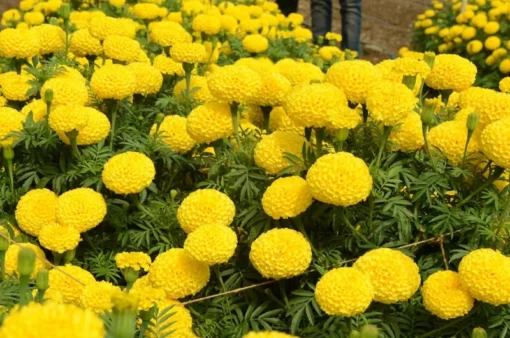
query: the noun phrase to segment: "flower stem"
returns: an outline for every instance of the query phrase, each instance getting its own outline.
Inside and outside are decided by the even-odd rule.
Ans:
[[[152,217],[152,215],[141,203],[137,194],[131,194],[130,193],[129,198],[134,205],[135,205],[138,210]]]
[[[467,139],[465,145],[464,149],[462,162],[461,164],[461,168],[464,168],[465,164],[468,147],[470,141],[473,133],[472,131],[468,131]]]
[[[14,187],[13,166],[13,162],[14,152],[13,148],[9,146],[5,146],[3,149],[3,156],[6,161],[7,165],[7,170],[9,177],[10,189],[13,194],[14,192]]]
[[[297,228],[309,242],[313,253],[316,254],[316,251],[311,241],[306,232],[302,219],[300,215],[294,217],[293,220]]]
[[[457,207],[461,207],[467,203],[480,192],[488,187],[494,183],[503,173],[505,169],[499,166],[496,166],[492,175],[480,186],[467,197],[463,200],[457,204]]]
[[[79,149],[77,145],[77,137],[79,133],[77,130],[73,130],[69,132],[66,132],[65,135],[69,138],[72,151],[73,154],[76,158],[81,159],[81,157]]]
[[[29,279],[29,275],[20,275],[19,280],[20,281],[19,288],[19,298],[20,298],[19,302],[21,306],[27,305],[28,303],[28,296],[27,298]]]
[[[341,218],[352,232],[354,236],[371,246],[374,246],[363,234],[354,228],[354,227],[347,218],[345,214],[345,208],[341,208],[340,210],[340,214]]]
[[[384,126],[383,137],[381,145],[380,145],[376,160],[375,165],[377,167],[379,167],[383,152],[384,152],[385,146],[392,129],[392,126]]]
[[[5,279],[5,259],[6,251],[2,250],[0,252],[0,259],[1,277],[1,281],[4,281]]]
[[[185,75],[186,89],[185,93],[186,107],[187,112],[185,113],[189,114],[191,110],[191,74],[194,67],[194,64],[186,63],[183,64],[183,68],[185,71]]]
[[[138,337],[141,338],[143,338],[145,334],[145,332],[150,322],[151,321],[143,320],[140,328]]]
[[[324,138],[325,128],[315,128],[316,142],[316,155],[318,159],[321,155],[322,153],[322,145]]]
[[[235,138],[238,145],[239,149],[241,149],[241,145],[239,135],[239,124],[238,113],[239,103],[235,102],[234,102],[230,104],[230,106],[232,117],[233,126]]]
[[[114,140],[115,134],[116,120],[119,103],[117,100],[109,100],[107,103],[108,109],[111,116],[111,123],[110,138],[109,143],[110,151],[113,151]]]
[[[429,143],[427,133],[428,135],[428,126],[425,124],[423,124],[422,129],[423,136],[427,155],[430,159],[431,163],[433,167],[436,172],[438,171],[435,162],[435,160],[432,155],[430,149],[430,145]]]

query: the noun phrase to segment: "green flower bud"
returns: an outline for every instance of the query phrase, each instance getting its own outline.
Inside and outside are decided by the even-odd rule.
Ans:
[[[166,116],[162,113],[160,113],[156,115],[156,123],[158,124],[162,123],[165,117]]]
[[[410,90],[414,90],[414,89],[416,85],[416,77],[418,76],[414,75],[410,76],[411,75],[404,75],[403,78],[402,83],[407,86]]]
[[[139,275],[139,271],[132,269],[134,268],[128,267],[121,270],[127,283],[129,284],[133,283],[138,279]]]
[[[479,115],[476,113],[472,113],[470,114],[469,114],[466,125],[469,132],[473,132],[476,128],[479,120]]]
[[[322,46],[324,42],[324,36],[319,36],[317,39],[317,45]]]
[[[435,109],[436,103],[434,102],[430,102],[425,104],[422,110],[421,119],[424,125],[429,125],[429,126],[433,124],[435,120]]]
[[[40,269],[37,274],[36,279],[36,286],[38,290],[47,290],[49,287],[49,271],[46,269]]]
[[[171,199],[174,200],[175,200],[176,196],[178,195],[178,191],[174,189],[173,188],[170,192]]]
[[[69,19],[70,15],[70,5],[68,4],[62,4],[58,12],[61,17],[65,20]]]
[[[35,265],[36,256],[35,252],[31,249],[26,247],[22,247],[19,252],[18,259],[18,271],[21,276],[27,276],[31,275],[34,269]]]
[[[433,52],[425,52],[424,55],[424,61],[428,64],[430,68],[432,68],[435,62],[435,53]]]
[[[0,227],[0,251],[4,251],[5,252],[8,248],[10,243],[9,238],[10,240],[10,236],[9,233],[6,228],[2,227]]]
[[[336,140],[340,141],[341,142],[345,141],[348,138],[349,134],[349,129],[345,128],[341,128],[341,129],[336,130],[335,134]]]
[[[471,337],[474,338],[486,338],[488,337],[486,332],[483,328],[477,327],[479,328],[474,328]]]
[[[47,104],[51,104],[51,103],[53,99],[53,94],[54,94],[52,89],[50,88],[46,89],[46,90],[44,94],[45,96],[45,102],[46,100]]]
[[[361,329],[360,334],[361,332],[361,334],[360,338],[378,338],[379,336],[379,331],[377,327],[373,325],[364,325]]]
[[[49,21],[49,23],[50,25],[59,26],[59,23],[58,18],[54,17],[51,17]]]
[[[13,159],[14,157],[14,149],[13,151],[12,147],[7,146],[3,148],[3,155],[4,159],[8,161]]]
[[[76,247],[75,249],[64,252],[63,257],[64,264],[68,264],[69,263],[74,259],[76,252]]]
[[[308,54],[305,54],[303,57],[303,61],[306,62],[310,62],[312,60],[312,56]]]
[[[135,334],[136,320],[136,312],[138,304],[138,299],[132,295],[125,293],[121,293],[112,297],[112,301],[114,305],[110,332],[113,337],[120,338],[133,338]]]
[[[360,338],[361,336],[360,332],[357,330],[352,330],[349,335],[349,338]]]

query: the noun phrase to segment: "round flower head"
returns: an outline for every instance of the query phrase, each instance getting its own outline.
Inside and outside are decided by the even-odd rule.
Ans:
[[[115,260],[116,264],[119,269],[131,268],[136,271],[142,270],[149,271],[151,263],[151,259],[149,255],[143,252],[123,252],[115,255]]]
[[[33,86],[28,82],[34,79],[30,74],[23,74],[19,75],[14,72],[8,72],[10,73],[1,74],[4,76],[0,82],[1,87],[3,96],[7,99],[13,101],[24,101],[28,100],[29,96],[27,93]]]
[[[362,272],[354,268],[346,267],[329,270],[319,281],[316,286],[315,293],[315,298],[321,309],[329,315],[351,317],[366,311],[373,299],[374,294],[374,290],[369,277]]]
[[[10,276],[19,276],[18,269],[18,258],[21,248],[28,248],[34,251],[36,257],[34,269],[30,276],[30,279],[34,279],[40,269],[49,269],[49,265],[44,261],[46,258],[44,253],[42,249],[30,243],[20,243],[19,245],[13,244],[9,246],[6,252],[5,257],[5,273]]]
[[[136,61],[140,52],[140,45],[138,41],[131,39],[127,37],[116,35],[110,35],[104,40],[103,45],[104,54],[109,58],[125,62],[131,62]]]
[[[322,59],[326,61],[332,61],[334,57],[337,60],[341,58],[344,54],[337,46],[324,46],[319,49],[319,54]]]
[[[0,107],[0,121],[2,121],[0,124],[0,148],[3,146],[10,146],[15,140],[15,136],[6,136],[12,133],[22,131],[23,127],[24,118],[22,114],[16,110],[12,108],[6,107]]]
[[[235,215],[235,206],[231,199],[225,194],[213,189],[201,189],[193,192],[184,199],[178,209],[177,214],[177,220],[186,233],[191,233],[203,225],[212,224],[227,226],[231,224]]]
[[[297,124],[308,127],[324,127],[328,125],[330,121],[330,112],[343,106],[347,106],[347,101],[343,92],[331,84],[327,83],[313,83],[308,85],[302,85],[294,87],[287,95],[283,103],[283,107],[288,116]]]
[[[114,99],[121,100],[134,94],[136,87],[136,77],[127,67],[116,64],[112,64],[110,65],[106,65],[96,70],[92,76],[90,83],[91,88],[95,95],[100,99]]]
[[[408,115],[411,113],[416,104],[417,100],[411,90],[403,84],[389,81],[385,81],[371,88],[368,92],[366,98],[366,106],[372,117],[376,121],[382,122],[386,126],[392,126],[397,124]]]
[[[76,130],[78,131],[82,129],[87,125],[89,117],[88,111],[83,106],[75,105],[66,106],[62,105],[63,106],[58,106],[54,109],[52,111],[49,117],[49,124],[52,129],[58,133],[64,133]]]
[[[298,176],[291,176],[277,179],[269,186],[263,195],[262,200],[262,205],[265,212],[274,219],[285,219],[295,217],[303,212],[312,204],[313,200],[310,188],[305,180]]]
[[[174,76],[175,75],[180,76],[184,76],[185,74],[182,64],[174,61],[173,59],[162,54],[155,57],[153,63],[154,67],[158,69],[162,74]]]
[[[510,118],[506,118],[492,123],[485,127],[482,133],[481,140],[483,153],[497,165],[510,170],[510,150],[508,147],[510,140]]]
[[[150,282],[148,274],[144,276],[139,278],[134,282],[132,287],[128,293],[134,296],[138,299],[138,311],[148,311],[160,302],[164,300],[167,297],[163,289],[154,288]]]
[[[93,37],[102,41],[106,39],[108,36],[117,35],[126,36],[128,32],[125,27],[126,25],[119,19],[113,17],[105,16],[98,16],[91,19],[90,24],[88,28],[90,33]]]
[[[252,244],[249,256],[251,262],[257,271],[265,278],[278,279],[286,279],[301,275],[310,265],[312,258],[312,252],[310,243],[301,233],[291,229],[281,228],[277,228],[268,231],[259,236]]]
[[[464,156],[464,150],[467,138],[468,131],[465,122],[455,120],[441,123],[441,124],[431,129],[428,133],[428,139],[431,146],[437,148],[446,156],[448,160],[454,164],[458,164],[461,163]],[[480,145],[477,141],[474,134],[468,146],[468,154],[474,153],[480,151]]]
[[[510,92],[510,77],[504,77],[499,83],[499,88],[501,92],[508,93]]]
[[[338,62],[331,66],[328,71],[326,77],[326,81],[340,88],[345,94],[348,100],[353,103],[365,103],[366,97],[370,89],[377,84],[380,79],[380,76],[377,70],[369,61],[359,60],[350,60],[348,61]]]
[[[113,156],[104,166],[102,175],[103,181],[106,187],[110,190],[118,194],[135,194],[139,193],[150,185],[154,178],[156,173],[154,164],[151,159],[142,153],[130,151]]]
[[[45,18],[44,14],[40,12],[26,12],[23,18],[25,23],[34,26],[42,24],[44,22]]]
[[[295,336],[275,331],[261,331],[257,332],[251,331],[252,332],[248,332],[248,334],[244,335],[243,338],[297,338],[299,337]]]
[[[221,21],[220,17],[214,15],[200,14],[193,19],[192,24],[192,29],[196,32],[204,33],[208,35],[212,35],[216,34],[220,31],[221,27]]]
[[[346,105],[344,106],[339,106],[332,109],[329,114],[329,124],[326,128],[336,130],[345,128],[350,129],[354,128],[359,125],[362,121],[361,115],[359,109],[352,109]]]
[[[254,151],[254,158],[256,165],[266,170],[267,174],[277,174],[282,170],[294,165],[301,165],[299,164],[295,164],[285,157],[285,153],[289,153],[302,159],[302,154],[303,146],[307,145],[306,139],[302,136],[291,132],[281,131],[276,131],[269,135],[263,135],[261,140],[257,144]]]
[[[251,69],[245,66],[235,65],[223,66],[208,76],[208,86],[211,94],[219,100],[230,103],[234,102],[241,103],[249,103],[260,94],[262,86],[262,81],[260,75]]]
[[[207,84],[207,80],[205,77],[196,75],[191,75],[190,86],[193,90],[190,95],[192,100],[195,100],[201,103],[209,102],[214,100],[214,99],[208,88]],[[184,79],[178,82],[177,82],[173,90],[173,94],[180,102],[184,103],[185,101],[186,80]]]
[[[166,292],[167,299],[177,299],[196,294],[206,285],[210,277],[210,273],[208,265],[200,262],[188,255],[184,249],[179,249],[175,248],[162,253],[157,256],[152,265],[148,276],[151,283],[154,287],[162,289]]]
[[[298,125],[286,114],[285,110],[281,107],[276,107],[272,109],[270,114],[269,129],[273,131],[287,131],[295,133],[295,134],[304,135],[304,128]]]
[[[458,273],[451,271],[438,271],[430,276],[424,283],[421,291],[423,300],[424,307],[430,312],[440,318],[446,320],[464,316],[471,310],[474,304],[474,300],[467,290],[462,285]]]
[[[422,78],[426,78],[429,74],[431,70],[429,65],[425,62],[423,60],[419,60],[410,58],[399,58],[395,59],[393,64],[392,71],[402,76],[418,76]]]
[[[153,338],[164,337],[170,335],[177,338],[195,338],[196,336],[192,330],[192,318],[190,313],[180,302],[173,300],[165,299],[157,302],[158,310],[158,314],[152,319],[150,324],[151,330],[147,332],[147,338]],[[167,314],[173,314],[170,316]]]
[[[184,244],[184,249],[187,254],[199,261],[208,265],[212,265],[226,263],[234,254],[237,244],[237,237],[235,232],[227,226],[212,224],[206,224],[201,226],[196,230],[189,234]]]
[[[286,58],[281,60],[276,63],[276,66],[279,72],[291,82],[292,86],[296,86],[300,84],[308,84],[313,81],[323,81],[325,76],[321,69],[317,66],[313,64],[309,63],[296,62],[295,60]]]
[[[229,105],[225,103],[215,102],[208,102],[193,109],[187,118],[187,132],[197,143],[210,143],[220,139],[228,137],[234,133],[233,127],[231,110]]]
[[[414,261],[400,251],[386,248],[382,248],[372,250],[366,253],[357,260],[353,267],[363,272],[369,277],[374,288],[374,300],[382,303],[389,304],[405,301],[412,297],[419,287],[421,280],[418,267]]]
[[[155,43],[162,47],[169,47],[174,45],[177,43],[192,43],[192,36],[179,24],[174,22],[166,21],[162,21],[160,22],[155,22],[151,23],[149,27],[150,33],[150,40]]]
[[[158,18],[160,13],[159,8],[160,10],[159,6],[153,3],[137,3],[137,4],[133,6],[132,11],[135,16],[140,19],[152,20]]]
[[[63,226],[57,223],[50,223],[43,226],[39,234],[39,241],[42,247],[47,249],[61,254],[67,251],[75,249],[78,245],[80,241],[80,233],[75,229],[71,227]]]
[[[421,116],[415,112],[411,112],[399,123],[402,123],[393,128],[389,136],[389,141],[394,143],[396,149],[400,150],[405,152],[416,151],[420,149],[424,146],[424,141],[422,129],[422,125]]]
[[[476,87],[471,87],[459,94],[459,106],[463,109],[469,109],[475,112],[479,115],[479,124],[484,125],[494,122],[503,118],[510,117],[510,95],[494,91],[494,90]]]
[[[128,64],[127,68],[133,72],[135,76],[136,80],[136,87],[134,93],[139,94],[146,95],[158,93],[161,87],[163,82],[163,78],[162,74],[158,69],[154,67],[149,64],[138,62]]]
[[[21,197],[17,205],[15,213],[16,221],[21,229],[28,234],[34,236],[38,236],[41,229],[44,225],[56,222],[56,213],[57,195],[53,192],[47,189],[33,189]]]
[[[32,119],[36,122],[38,122],[44,119],[47,113],[47,107],[45,102],[41,99],[36,99],[38,100],[34,100],[27,104],[21,109],[21,113],[25,119],[26,119],[29,114],[32,113]]]
[[[442,90],[448,90],[448,89],[459,92],[469,88],[475,81],[477,70],[476,66],[469,60],[457,55],[449,54],[440,54],[435,57],[434,65],[430,73],[426,79],[426,84],[433,89]]]
[[[62,66],[58,68],[57,73],[53,75],[52,79],[69,79],[81,82],[81,83],[86,84],[87,80],[85,78],[80,72],[78,69],[67,66]]]
[[[250,53],[261,53],[266,52],[269,46],[269,42],[267,38],[260,34],[251,34],[246,36],[245,36],[242,41],[242,46]]]
[[[262,57],[254,58],[241,58],[237,60],[234,64],[248,67],[262,76],[263,75],[271,73],[278,73],[278,68],[274,64],[271,59]]]
[[[32,27],[31,30],[35,32],[37,37],[39,41],[40,49],[39,51],[40,55],[43,55],[60,52],[65,50],[65,33],[63,29],[58,26],[50,24],[43,24],[38,26]]]
[[[264,116],[261,108],[257,105],[245,105],[247,106],[242,106],[240,107],[241,115],[241,119],[251,123],[252,124],[258,127],[262,127],[264,120]]]
[[[90,283],[85,286],[81,295],[81,305],[86,309],[91,310],[96,313],[101,314],[105,313],[107,311],[111,311],[113,307],[113,303],[112,298],[114,295],[122,293],[121,289],[117,286],[115,286],[111,283],[104,281]]]
[[[497,306],[510,303],[510,285],[508,281],[510,277],[510,259],[499,252],[491,249],[477,249],[462,258],[459,267],[459,274],[462,284],[476,301],[477,300]]]
[[[282,105],[287,94],[293,88],[289,80],[279,73],[273,72],[260,72],[262,83],[260,94],[254,97],[252,104],[255,104],[259,106],[269,106],[273,107]]]
[[[170,115],[165,117],[159,127],[158,135],[165,144],[173,151],[180,154],[184,154],[190,151],[196,144],[195,140],[187,133],[187,119],[184,117],[176,115]],[[156,133],[157,125],[155,124],[151,129],[150,133],[154,136]]]
[[[57,222],[63,226],[74,228],[81,233],[89,230],[95,227],[101,223],[107,212],[107,206],[102,194],[99,193],[89,188],[77,188],[66,192],[58,197],[56,208],[56,214]]]
[[[69,264],[63,266],[59,266],[58,269],[52,269],[49,273],[49,287],[48,291],[53,290],[51,291],[59,292],[62,296],[63,301],[67,303],[73,303],[77,305],[81,305],[81,297],[85,288],[85,286],[90,284],[95,283],[95,279],[91,273],[79,267]],[[83,285],[77,282],[76,280],[80,281]]]
[[[0,31],[0,57],[11,59],[9,58],[26,59],[38,55],[40,50],[40,43],[36,33],[32,30],[8,28]]]
[[[45,336],[56,338],[103,338],[106,333],[103,320],[91,311],[79,307],[71,304],[61,304],[54,302],[48,302],[42,303],[32,302],[23,307],[17,307],[6,316],[0,329],[0,336],[5,338],[36,337],[35,329],[40,333],[44,333]]]
[[[85,106],[89,100],[88,91],[85,82],[69,78],[54,78],[45,82],[41,90],[41,96],[46,103],[46,91],[50,88],[53,92],[52,107],[63,105],[69,106],[70,105]]]
[[[205,56],[206,52],[205,48],[202,44],[196,43],[183,42],[179,42],[174,44],[171,50],[171,57],[175,62],[193,64],[202,62]]]
[[[101,112],[96,109],[89,107],[83,107],[79,109],[85,111],[86,111],[88,115],[87,125],[79,130],[79,134],[76,138],[77,145],[89,145],[97,143],[104,139],[108,136],[111,127],[110,122],[108,118],[105,114]],[[58,135],[61,140],[66,144],[70,144],[70,140],[65,134],[59,133]]]
[[[311,189],[312,194],[314,198],[325,203],[346,207],[364,201],[370,195],[372,188],[372,179],[368,167],[363,160],[347,152],[338,152],[340,153],[330,154],[320,157],[312,166],[308,171],[306,179]]]

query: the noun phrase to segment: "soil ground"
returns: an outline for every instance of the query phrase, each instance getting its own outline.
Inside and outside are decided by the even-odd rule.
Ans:
[[[399,48],[409,44],[412,24],[416,16],[425,10],[429,2],[428,0],[363,0],[363,20],[362,39],[364,55],[363,57],[372,61],[376,62],[396,54]],[[340,29],[341,25],[339,0],[332,0],[334,8],[333,12],[333,30],[340,33]],[[310,0],[300,0],[299,6],[299,10],[305,17],[306,23],[310,24]],[[3,10],[17,6],[19,0],[0,0],[0,14]]]

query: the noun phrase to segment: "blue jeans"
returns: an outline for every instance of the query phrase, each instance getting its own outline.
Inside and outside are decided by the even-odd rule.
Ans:
[[[341,9],[340,9],[342,21],[342,49],[348,49],[356,51],[361,55],[361,46],[360,41],[361,35],[362,11],[361,0],[340,0]],[[311,0],[312,29],[314,38],[321,36],[323,36],[332,29],[332,0]]]

